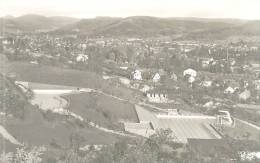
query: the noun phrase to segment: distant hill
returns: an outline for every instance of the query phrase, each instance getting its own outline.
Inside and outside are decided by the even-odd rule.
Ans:
[[[200,19],[184,19],[166,18],[162,18],[139,16],[123,18],[104,18],[88,19],[84,19],[72,25],[66,27],[59,30],[58,31],[68,32],[77,31],[84,34],[115,36],[141,36],[168,35],[185,34],[188,32],[198,32],[218,28],[227,28],[235,25],[232,23],[220,22],[208,22],[205,20],[201,21]]]
[[[103,17],[102,17],[98,17],[94,19],[82,19],[79,21],[73,24],[71,24],[63,27],[53,32],[62,34],[65,33],[77,32],[87,34],[94,34],[94,33],[99,31],[102,28],[107,26],[111,24],[121,20],[122,18]]]
[[[137,37],[169,36],[171,37],[183,39],[222,39],[234,36],[260,36],[260,21],[258,20],[253,21],[236,19],[218,19],[196,18],[191,17],[183,18],[161,18],[145,16],[134,16],[125,18],[103,17],[98,17],[91,19],[79,19],[67,17],[46,17],[38,15],[26,15],[21,17],[13,18],[14,17],[0,19],[0,24],[2,28],[9,32],[32,32],[47,31],[53,34],[77,34],[91,36],[114,36]]]
[[[130,37],[147,36],[170,36],[189,39],[214,38],[220,39],[235,35],[242,35],[251,36],[260,35],[260,25],[259,21],[251,21],[235,19],[216,19],[194,18],[161,18],[142,16],[133,16],[135,17],[119,18],[111,18],[107,17],[103,18],[87,19],[83,19],[75,23],[68,26],[63,27],[55,31],[57,33],[68,33],[72,32],[77,33],[93,36],[126,36]]]
[[[48,31],[57,29],[63,26],[77,22],[80,19],[68,17],[62,17],[58,16],[54,17],[47,17],[39,15],[23,15],[25,16],[15,17],[10,17],[12,16],[4,17],[0,18],[0,23],[1,31],[2,33],[4,29],[6,33],[7,32],[12,32],[10,33],[19,32],[31,32]]]
[[[255,34],[260,35],[260,20],[256,20],[258,21],[251,21],[247,23],[243,26],[242,26],[241,30],[245,33],[250,34]]]

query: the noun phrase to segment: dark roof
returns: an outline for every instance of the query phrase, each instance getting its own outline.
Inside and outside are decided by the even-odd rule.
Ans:
[[[197,156],[204,157],[209,157],[214,158],[212,157],[223,158],[235,158],[235,153],[234,151],[227,141],[223,139],[188,139],[188,145],[193,153],[196,153]]]

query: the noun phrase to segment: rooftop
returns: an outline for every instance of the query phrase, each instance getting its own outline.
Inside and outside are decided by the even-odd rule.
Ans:
[[[149,134],[154,134],[156,130],[163,129],[171,129],[173,132],[175,141],[186,143],[189,138],[204,139],[220,139],[221,137],[215,130],[211,125],[212,124],[216,121],[215,117],[205,116],[194,116],[172,115],[158,115],[140,106],[136,105],[135,107],[138,117],[140,123],[135,124],[134,127],[134,131],[133,129],[133,125],[125,124],[125,130],[143,136],[148,137],[151,135]],[[149,124],[152,126],[150,127],[146,127],[145,132],[141,131],[144,130],[143,124]]]

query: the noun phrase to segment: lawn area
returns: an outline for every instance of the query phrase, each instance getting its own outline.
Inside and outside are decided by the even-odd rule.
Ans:
[[[0,73],[5,74],[5,73],[7,70],[7,66],[8,60],[6,56],[0,53]]]
[[[29,82],[29,85],[30,89],[33,89],[31,90],[35,89],[40,90],[45,89],[49,90],[47,89],[53,90],[51,89],[60,90],[77,90],[77,87],[68,86],[58,85],[49,84],[39,83]]]
[[[69,110],[79,115],[104,127],[106,127],[112,129],[122,129],[122,124],[119,122],[136,122],[138,121],[136,113],[134,107],[134,105],[127,102],[122,101],[103,95],[96,93],[84,93],[80,94],[75,94],[67,96],[66,97],[70,102]]]
[[[35,110],[26,110],[26,116],[24,119],[8,118],[3,126],[7,129],[10,134],[14,136],[17,140],[23,143],[30,145],[38,145],[36,146],[44,145],[48,147],[53,147],[50,145],[54,143],[62,148],[68,148],[70,145],[70,139],[72,135],[76,133],[84,139],[81,142],[82,146],[89,144],[110,144],[122,138],[122,137],[112,134],[104,132],[92,127],[85,125],[80,125],[75,121],[71,119],[68,120],[63,116],[51,113],[45,115],[40,111],[35,109]],[[49,117],[46,119],[45,117]]]
[[[213,73],[206,71],[200,71],[199,73],[198,71],[198,76],[206,76],[211,79],[225,79],[234,80],[238,81],[242,79],[252,79],[254,76],[250,74],[238,74],[232,73],[234,74],[229,74]]]
[[[224,128],[223,133],[233,138],[241,139],[258,140],[259,142],[260,136],[260,130],[258,130],[254,128],[239,121],[235,120],[235,127],[228,127]]]
[[[241,119],[249,121],[249,122],[254,124],[260,126],[260,114],[259,110],[253,110],[241,108],[235,108],[234,111],[234,116],[235,116]]]
[[[11,143],[7,140],[5,140],[0,134],[0,154],[4,152],[8,152],[15,151],[18,146]]]
[[[58,87],[57,85],[69,86],[76,87],[87,88],[98,89],[103,91],[109,94],[126,99],[130,99],[133,100],[137,96],[141,94],[131,89],[128,89],[122,86],[117,85],[113,82],[108,82],[110,81],[105,80],[99,75],[93,72],[76,70],[42,65],[37,65],[24,62],[9,62],[8,67],[8,72],[16,75],[16,80],[34,82],[37,86],[37,89],[40,85],[40,83],[44,84],[48,84],[55,85],[52,87]],[[46,87],[46,85],[42,85],[41,87]]]
[[[24,62],[9,62],[8,68],[8,72],[13,73],[17,74],[16,75],[17,80],[35,82],[50,84],[62,85],[73,86],[82,87],[99,88],[101,87],[103,83],[102,81],[102,77],[92,72],[81,71],[77,70],[67,69],[49,66],[41,65],[37,65]]]
[[[1,83],[5,83],[5,88],[12,90],[9,94],[3,92],[4,89],[1,89],[1,95],[8,95],[10,96],[1,96],[3,100],[1,103],[7,103],[5,112],[9,113],[8,116],[0,116],[0,124],[18,141],[27,145],[32,146],[39,146],[43,145],[52,148],[54,143],[56,148],[57,147],[64,149],[65,148],[69,148],[71,144],[71,137],[76,134],[82,138],[80,142],[82,147],[88,144],[110,144],[115,142],[120,139],[124,139],[125,137],[120,136],[102,131],[96,128],[89,126],[87,123],[79,121],[69,117],[53,113],[49,111],[45,112],[42,111],[35,106],[31,105],[27,100],[23,92],[18,89],[11,80],[7,80],[1,74],[0,79]],[[5,150],[13,150],[14,148],[10,142],[0,139],[7,143],[0,144],[1,149],[5,148]],[[24,106],[22,107],[19,102],[18,104],[12,102],[13,95],[17,102],[18,97]],[[2,105],[0,105],[0,111],[3,111]],[[17,114],[18,111],[20,116],[12,116]]]

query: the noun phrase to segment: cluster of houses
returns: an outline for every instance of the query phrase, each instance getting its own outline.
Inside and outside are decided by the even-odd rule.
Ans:
[[[132,72],[131,76],[133,80],[142,81],[143,80],[142,71],[140,70],[136,70]],[[151,76],[151,80],[155,83],[161,82],[160,81],[161,77],[160,73],[157,72],[152,75]]]
[[[170,85],[176,85],[176,89],[185,89],[191,92],[198,87],[211,92],[215,96],[210,98],[230,99],[237,103],[254,104],[254,109],[258,107],[260,102],[260,63],[257,59],[260,53],[260,46],[256,44],[241,42],[224,45],[211,44],[192,41],[173,41],[169,39],[161,38],[106,38],[102,37],[94,38],[84,38],[74,35],[54,36],[47,34],[27,35],[23,35],[8,37],[0,37],[1,50],[8,55],[30,58],[30,63],[35,64],[39,64],[39,60],[43,57],[70,64],[88,64],[94,55],[98,55],[101,49],[105,56],[105,63],[112,62],[117,69],[113,69],[114,76],[118,75],[121,83],[131,88],[139,90],[144,94],[145,102],[156,104],[161,104],[173,102],[169,92],[165,91],[166,79],[171,80]],[[142,115],[149,115],[151,119],[147,120],[147,116],[142,116],[145,123],[135,124],[127,124],[130,129],[136,131],[137,126],[140,130],[137,131],[146,134],[150,131],[154,133],[153,129],[151,129],[151,123],[158,128],[162,125],[169,127],[178,131],[180,140],[185,136],[185,141],[193,154],[192,157],[198,157],[204,155],[207,157],[215,153],[208,150],[209,146],[219,149],[224,149],[225,151],[219,154],[225,159],[230,156],[226,155],[230,150],[219,136],[219,134],[210,125],[212,121],[229,126],[233,126],[233,121],[229,112],[223,110],[218,117],[187,117],[179,117],[179,113],[173,114],[156,116],[143,109],[138,108]],[[180,62],[185,61],[185,64],[179,65],[180,70],[171,69],[172,65],[166,68],[162,66],[166,61],[176,57]],[[148,57],[152,58],[158,63],[162,63],[152,67],[142,65],[140,60],[147,60]],[[202,107],[207,108],[217,108],[222,106],[220,102],[211,101],[204,102]],[[188,132],[182,132],[182,126],[187,130],[193,130],[194,138],[204,138],[207,140],[190,139]],[[258,157],[260,152],[252,151],[250,155],[246,155],[240,151],[244,159],[251,159],[251,155]],[[103,79],[112,79],[112,77],[106,74]],[[132,51],[132,56],[128,57],[126,51]],[[241,82],[234,76],[240,76]],[[124,47],[132,48],[127,50]],[[218,77],[219,73],[223,76]],[[107,52],[103,49],[109,49]],[[134,61],[128,61],[133,58]],[[183,98],[187,98],[183,94]],[[204,124],[206,118],[206,126]]]
[[[217,84],[211,79],[206,79],[201,81],[199,73],[204,71],[208,71],[212,73],[229,73],[234,74],[243,72],[246,73],[254,74],[255,78],[253,79],[248,79],[249,86],[246,86],[242,88],[236,84],[226,84],[222,94],[231,95],[237,94],[238,99],[241,101],[247,101],[253,96],[255,96],[255,91],[259,92],[260,86],[259,82],[260,74],[260,65],[254,58],[259,52],[259,46],[256,44],[243,42],[231,43],[227,45],[215,44],[210,44],[201,42],[189,41],[173,41],[169,39],[161,38],[106,38],[102,37],[92,38],[83,38],[76,35],[71,36],[67,35],[61,36],[54,36],[50,34],[45,34],[29,35],[25,34],[21,35],[0,38],[2,50],[7,51],[12,54],[19,53],[29,56],[31,59],[30,63],[38,64],[40,59],[44,58],[65,62],[69,64],[74,64],[83,63],[87,64],[92,57],[91,53],[88,49],[107,48],[111,48],[112,52],[108,52],[108,54],[113,53],[114,59],[122,63],[117,62],[116,63],[119,67],[126,70],[128,66],[122,66],[123,63],[128,62],[126,56],[121,57],[116,51],[122,47],[129,47],[133,50],[134,58],[137,60],[134,65],[135,69],[131,72],[130,79],[137,82],[141,81],[149,87],[154,86],[161,85],[164,78],[169,78],[174,81],[178,81],[178,77],[184,78],[187,82],[189,87],[193,87],[200,80],[199,86],[206,88],[212,87]],[[170,73],[161,68],[152,69],[144,68],[143,65],[138,65],[141,58],[145,59],[146,56],[158,58],[158,62],[165,62],[165,56],[176,56],[177,54],[193,64],[192,68],[187,67],[180,73],[172,72]],[[164,101],[164,96],[158,93],[156,97],[160,97]],[[144,92],[150,90],[146,87],[140,89]],[[246,56],[251,60],[244,62]],[[256,99],[260,98],[257,92]],[[114,58],[119,56],[119,60]],[[220,85],[222,83],[216,83]]]
[[[27,54],[34,57],[40,57],[36,54],[41,54],[50,58],[53,57],[67,57],[67,62],[86,62],[89,55],[89,47],[119,49],[122,47],[130,47],[133,52],[138,64],[141,58],[146,58],[144,56],[155,57],[162,61],[165,60],[164,55],[176,55],[183,56],[187,59],[191,58],[195,58],[194,64],[199,64],[202,69],[214,72],[222,72],[229,71],[234,73],[241,70],[246,71],[249,67],[253,71],[260,73],[256,63],[243,64],[239,62],[244,57],[257,55],[259,52],[259,46],[252,44],[242,42],[229,44],[228,46],[190,41],[173,41],[169,39],[157,38],[149,39],[151,38],[120,38],[106,38],[102,37],[94,38],[83,38],[76,35],[70,36],[71,35],[55,36],[48,34],[29,35],[25,34],[23,35],[4,37],[0,38],[1,45],[5,51],[9,51],[11,53]],[[126,62],[126,59],[124,55],[116,61]],[[118,55],[117,53],[111,56]]]
[[[198,72],[193,69],[189,68],[185,70],[184,69],[182,79],[187,82],[188,86],[191,87],[195,84],[203,88],[209,88],[216,87],[220,89],[218,90],[223,90],[222,95],[223,93],[223,97],[228,96],[233,96],[235,95],[239,102],[249,102],[253,95],[255,99],[259,99],[259,92],[260,88],[259,83],[260,79],[254,80],[252,81],[254,82],[249,82],[250,79],[246,80],[247,79],[243,80],[243,84],[242,84],[235,80],[223,79],[223,81],[218,81],[220,82],[213,81],[213,79],[208,79],[200,80],[202,79],[198,76]],[[134,81],[153,83],[153,87],[154,85],[155,87],[154,83],[160,83],[160,79],[163,77],[159,73],[155,72],[156,73],[151,74],[149,80],[144,80],[143,75],[144,71],[136,69],[136,70],[132,71],[131,75],[131,79]],[[167,94],[163,93],[159,93],[158,91],[150,94],[147,94],[147,98],[152,102],[160,103],[164,103],[168,101],[167,96]],[[172,74],[169,78],[173,80],[173,81],[177,81],[178,78],[176,74],[172,72]],[[257,93],[252,94],[252,91]],[[197,81],[201,81],[198,84]]]

